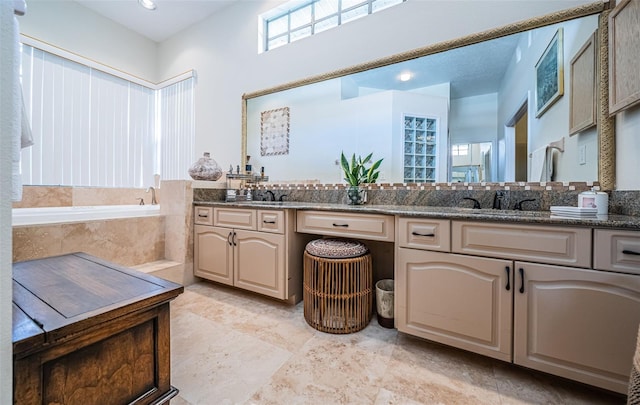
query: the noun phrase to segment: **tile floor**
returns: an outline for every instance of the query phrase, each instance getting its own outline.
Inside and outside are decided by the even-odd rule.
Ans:
[[[238,290],[206,282],[202,282],[186,287],[184,293],[171,303],[172,363],[172,384],[180,390],[179,396],[170,401],[172,405],[262,404],[492,404],[624,404],[626,398],[559,378],[516,367],[503,362],[418,339],[379,326],[374,316],[368,327],[358,333],[346,335],[331,335],[312,329],[304,320],[302,303],[292,306]]]

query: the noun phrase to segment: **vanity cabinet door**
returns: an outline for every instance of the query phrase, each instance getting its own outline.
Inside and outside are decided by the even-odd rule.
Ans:
[[[285,260],[286,256],[286,248],[284,235],[259,232],[236,230],[234,240],[234,271],[234,286],[280,299],[288,299],[286,288],[285,272],[286,266]]]
[[[195,230],[194,249],[194,255],[195,259],[194,268],[194,275],[210,280],[233,286],[233,247],[230,243],[233,233],[233,229],[199,225],[194,225]]]
[[[396,278],[396,326],[399,331],[507,361],[511,361],[512,311],[512,299],[513,283],[511,261],[467,256],[411,249],[397,248]]]
[[[514,305],[514,363],[521,365],[626,394],[640,319],[640,276],[528,263],[515,262],[516,279]]]

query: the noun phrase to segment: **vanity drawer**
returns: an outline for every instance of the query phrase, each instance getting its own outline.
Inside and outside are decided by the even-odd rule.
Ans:
[[[215,207],[214,210],[214,219],[213,224],[216,226],[227,227],[237,229],[256,230],[256,211],[252,209],[222,208]]]
[[[196,206],[194,210],[194,223],[202,225],[213,225],[213,208],[211,207]]]
[[[450,220],[438,220],[407,217],[399,217],[397,225],[398,231],[397,240],[400,247],[439,251],[449,252],[451,247],[450,230]]]
[[[640,275],[640,232],[631,231],[596,229],[594,236],[594,269],[616,271]]]
[[[592,232],[590,228],[575,228],[529,225],[506,224],[452,221],[452,252],[520,260],[543,263],[556,264],[587,268],[591,268],[591,250]]]
[[[390,215],[347,213],[316,211],[309,211],[299,210],[297,213],[297,232],[317,234],[342,237],[349,237],[390,242],[394,241],[394,217]]]
[[[285,227],[284,215],[284,211],[276,210],[257,210],[257,230],[264,232],[278,233],[283,234]]]

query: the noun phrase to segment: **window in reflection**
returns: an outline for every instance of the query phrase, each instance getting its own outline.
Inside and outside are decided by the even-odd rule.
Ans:
[[[473,143],[457,144],[451,145],[452,168],[451,169],[451,182],[477,182],[490,181],[491,175],[491,154],[492,146],[491,142],[485,142],[483,143]]]

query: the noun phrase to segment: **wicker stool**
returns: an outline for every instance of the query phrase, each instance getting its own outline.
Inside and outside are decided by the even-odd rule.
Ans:
[[[309,325],[320,331],[337,334],[343,334],[356,332],[366,327],[372,316],[373,293],[372,266],[371,255],[364,244],[356,241],[337,239],[318,239],[308,243],[304,253],[304,273],[303,280],[304,290],[303,294],[305,319]]]

